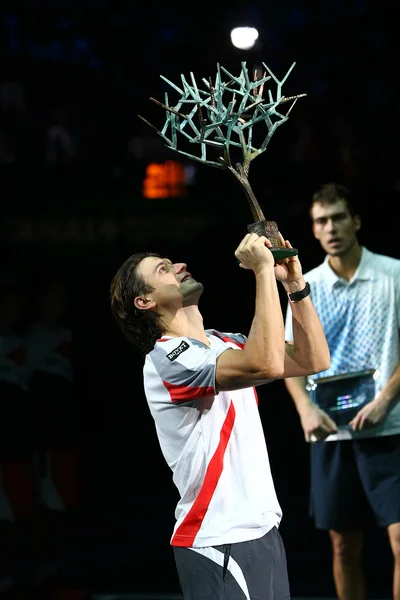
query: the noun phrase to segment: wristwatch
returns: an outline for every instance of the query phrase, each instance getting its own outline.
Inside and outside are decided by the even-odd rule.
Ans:
[[[305,288],[301,290],[293,293],[288,293],[288,298],[291,303],[295,303],[300,301],[309,295],[310,295],[310,286],[308,282],[306,282]]]

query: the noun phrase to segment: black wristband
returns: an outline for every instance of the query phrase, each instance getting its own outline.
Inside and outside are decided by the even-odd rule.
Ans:
[[[290,302],[295,303],[300,301],[304,298],[310,295],[310,286],[308,282],[306,282],[304,289],[293,293],[289,293],[287,294]]]

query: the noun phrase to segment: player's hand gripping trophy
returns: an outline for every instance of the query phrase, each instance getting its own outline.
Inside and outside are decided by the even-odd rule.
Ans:
[[[191,84],[181,75],[182,86],[179,87],[161,75],[162,79],[168,83],[181,97],[175,106],[170,106],[167,92],[165,96],[165,103],[149,98],[154,102],[166,110],[166,121],[161,131],[139,115],[142,120],[153,128],[163,139],[169,148],[193,160],[221,169],[229,170],[239,182],[247,197],[254,221],[247,226],[247,230],[268,237],[274,246],[270,249],[277,260],[298,254],[297,249],[282,246],[276,221],[267,221],[250,185],[248,177],[251,161],[266,150],[273,134],[280,125],[288,120],[289,114],[297,100],[307,94],[288,97],[283,96],[281,88],[295,65],[294,62],[281,82],[279,81],[266,64],[262,63],[265,69],[262,79],[258,79],[256,70],[251,82],[245,62],[241,62],[241,74],[237,77],[232,75],[222,66],[218,65],[214,84],[211,80],[202,79],[206,89],[200,89],[197,84],[194,75],[190,73]],[[200,155],[197,156],[178,148],[179,134],[185,137],[189,142],[200,146]],[[261,124],[266,128],[265,135],[257,148],[253,142],[254,127]],[[237,147],[242,157],[242,162],[232,164],[230,151]],[[269,89],[265,90],[265,83],[272,79],[276,85],[276,98]],[[215,160],[207,160],[207,150],[220,151],[221,155]],[[285,116],[278,111],[281,105],[292,102]],[[228,79],[223,82],[223,73]]]

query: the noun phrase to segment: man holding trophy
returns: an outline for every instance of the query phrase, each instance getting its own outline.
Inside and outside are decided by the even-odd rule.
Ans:
[[[256,387],[284,377],[304,376],[328,369],[329,352],[321,324],[309,296],[309,287],[302,274],[301,264],[297,255],[275,261],[270,239],[248,232],[234,252],[240,267],[253,271],[256,283],[254,316],[248,335],[204,328],[199,305],[204,286],[192,276],[183,262],[174,263],[154,253],[145,252],[132,255],[119,268],[111,283],[111,310],[117,324],[127,339],[145,354],[143,374],[145,394],[155,426],[161,451],[172,472],[180,496],[175,511],[176,522],[171,539],[179,579],[185,600],[229,598],[235,600],[258,598],[265,600],[288,600],[290,596],[285,550],[279,531],[282,512],[276,495],[258,405]],[[285,343],[283,315],[277,281],[281,282],[293,306],[294,344]],[[281,246],[290,249],[291,245],[280,236]],[[215,302],[230,301],[221,297],[221,289]]]
[[[348,189],[336,183],[327,183],[314,193],[310,209],[313,234],[327,254],[324,262],[304,275],[311,286],[311,298],[323,325],[329,346],[331,358],[330,368],[311,377],[287,378],[285,383],[299,414],[306,441],[311,443],[311,511],[317,529],[329,530],[333,552],[333,574],[339,600],[365,600],[366,594],[362,565],[363,530],[366,504],[373,513],[379,526],[386,527],[394,559],[393,600],[400,600],[400,272],[400,260],[372,252],[358,243],[357,233],[361,226],[361,219],[352,204]],[[286,340],[292,340],[292,306],[289,302],[286,319]]]

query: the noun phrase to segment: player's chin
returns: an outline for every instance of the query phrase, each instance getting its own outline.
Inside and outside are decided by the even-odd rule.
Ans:
[[[193,280],[189,283],[185,283],[185,284],[181,286],[180,290],[184,299],[188,299],[192,297],[194,298],[196,297],[198,298],[203,291],[204,289],[203,285],[199,282]]]

